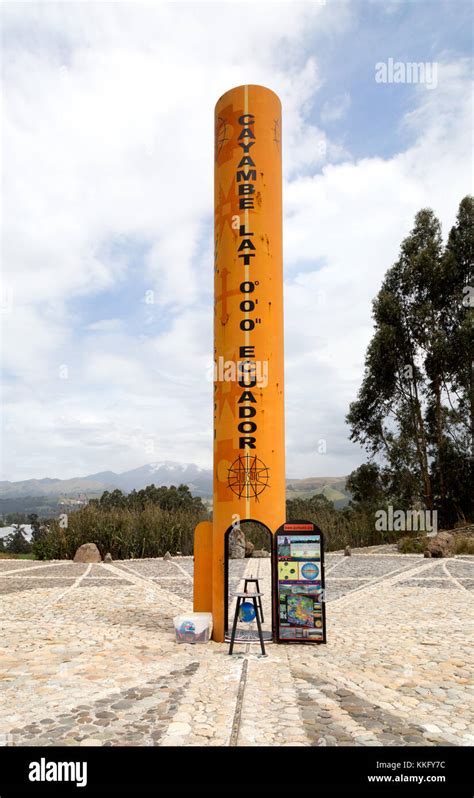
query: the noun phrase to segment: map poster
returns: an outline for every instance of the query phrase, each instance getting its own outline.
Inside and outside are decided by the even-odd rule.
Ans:
[[[277,531],[274,542],[275,547],[274,566],[274,583],[277,587],[276,638],[278,642],[315,642],[326,643],[324,584],[324,557],[323,536],[321,530],[311,522],[297,521],[282,525]]]

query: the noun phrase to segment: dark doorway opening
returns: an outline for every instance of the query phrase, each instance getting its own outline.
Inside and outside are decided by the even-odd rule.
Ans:
[[[273,635],[275,623],[274,613],[273,564],[273,537],[271,531],[263,523],[252,520],[247,520],[228,528],[225,535],[225,612],[224,616],[226,639],[230,635],[230,631],[234,617],[236,600],[235,596],[236,592],[243,592],[245,578],[258,579],[259,590],[263,593],[262,600],[263,621],[262,625],[265,641],[273,640]],[[236,543],[240,543],[242,539],[241,532],[245,537],[246,546],[247,556],[230,557],[232,553],[243,554],[242,549]],[[248,583],[247,591],[256,591],[256,583]],[[248,556],[253,546],[252,555],[256,553],[261,556]],[[255,630],[255,642],[259,641]]]

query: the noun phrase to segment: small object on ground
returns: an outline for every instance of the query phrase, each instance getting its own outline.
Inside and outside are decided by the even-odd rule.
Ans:
[[[263,550],[254,550],[252,554],[253,559],[254,558],[267,558],[271,557],[271,555],[269,551]]]
[[[109,563],[113,561],[113,560],[112,556],[110,552],[107,552],[104,557],[104,562]]]
[[[173,558],[168,550],[163,557],[164,560],[170,560]]]
[[[349,545],[346,545],[345,549],[344,550],[344,556],[351,556],[352,552],[351,553],[351,549]]]
[[[85,543],[78,548],[75,554],[74,558],[74,562],[83,563],[100,563],[102,560],[99,550],[95,543]]]
[[[430,553],[431,557],[444,558],[453,556],[455,552],[455,543],[453,535],[447,532],[440,532],[435,537],[430,539],[425,550]]]
[[[431,552],[427,549],[424,552],[424,557],[427,558],[431,558],[432,556]]]
[[[197,613],[191,612],[177,616],[173,620],[175,628],[176,638],[176,642],[181,643],[207,643],[211,637],[213,624],[212,613]]]

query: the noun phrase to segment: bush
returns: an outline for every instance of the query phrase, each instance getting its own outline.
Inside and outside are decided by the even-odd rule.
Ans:
[[[455,554],[463,554],[474,555],[474,538],[460,535],[455,535]]]
[[[375,528],[375,511],[348,506],[341,510],[336,510],[331,502],[323,495],[315,495],[308,499],[293,499],[287,501],[287,521],[294,521],[300,519],[311,521],[321,528],[323,533],[326,551],[342,550],[347,545],[355,548],[385,544],[397,541],[399,536],[399,532],[387,531],[380,531]]]
[[[247,541],[251,542],[254,546],[254,550],[262,550],[271,551],[272,537],[264,526],[251,521],[242,521],[240,525]]]
[[[419,554],[423,553],[426,549],[428,542],[429,538],[427,536],[419,537],[410,537],[406,536],[401,538],[398,542],[398,550],[402,553],[414,553]]]
[[[72,559],[80,545],[95,542],[103,558],[108,551],[114,559],[122,559],[156,557],[162,556],[168,551],[172,554],[181,553],[187,555],[192,554],[195,525],[207,515],[204,507],[194,505],[186,509],[165,510],[152,502],[136,509],[123,506],[115,506],[101,507],[99,503],[92,503],[68,516],[68,527],[62,528],[56,519],[49,522],[47,530],[33,545],[34,552],[38,559]]]

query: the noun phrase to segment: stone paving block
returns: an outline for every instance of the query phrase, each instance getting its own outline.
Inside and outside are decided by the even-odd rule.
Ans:
[[[172,617],[192,606],[192,557],[112,563],[111,568],[95,564],[81,581],[87,566],[66,562],[57,565],[27,561],[0,561],[0,605],[5,651],[0,648],[0,681],[2,688],[0,731],[11,736],[13,745],[209,745],[388,745],[473,745],[473,661],[469,630],[472,626],[466,588],[474,589],[473,558],[446,560],[449,577],[441,563],[432,563],[420,556],[385,555],[380,547],[344,560],[340,554],[327,555],[328,645],[267,645],[267,658],[261,658],[255,645],[240,645],[239,656],[228,657],[226,644],[176,645]],[[271,577],[268,559],[230,562],[230,595],[240,586],[244,573],[258,575],[265,598],[266,628],[270,628]],[[8,569],[16,573],[1,578]]]
[[[35,591],[45,588],[58,592],[58,589],[63,589],[74,584],[74,580],[62,578],[47,580],[49,579],[37,579],[33,580],[27,579],[21,579],[18,577],[0,578],[0,594],[5,595],[11,593],[17,593]]]

